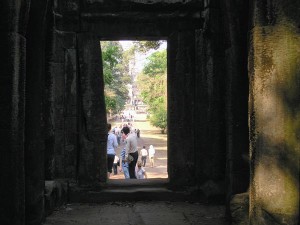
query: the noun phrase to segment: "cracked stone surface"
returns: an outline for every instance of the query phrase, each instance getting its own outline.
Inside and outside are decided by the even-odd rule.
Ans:
[[[47,217],[46,221],[43,225],[69,225],[82,224],[97,225],[95,224],[111,225],[115,224],[122,225],[200,225],[227,225],[225,217],[225,206],[219,205],[204,205],[199,203],[181,202],[161,202],[157,201],[155,202],[111,202],[103,204],[68,204],[54,212],[51,216]]]

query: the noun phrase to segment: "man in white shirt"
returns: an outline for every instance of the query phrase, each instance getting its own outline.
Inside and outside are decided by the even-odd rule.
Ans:
[[[144,145],[143,148],[141,150],[141,159],[143,167],[145,167],[146,163],[146,159],[147,159],[148,152],[145,147]]]
[[[154,160],[155,150],[153,146],[154,145],[150,145],[149,150],[150,165],[152,167],[154,167]]]
[[[126,142],[125,149],[126,149],[125,160],[128,160],[128,155],[130,155],[134,158],[133,159],[131,162],[127,162],[129,163],[129,171],[130,179],[136,179],[135,170],[136,165],[138,158],[137,143],[137,139],[135,134],[130,133],[130,131],[129,127],[123,127],[122,132],[121,130],[122,135],[122,139],[125,139],[125,144]]]

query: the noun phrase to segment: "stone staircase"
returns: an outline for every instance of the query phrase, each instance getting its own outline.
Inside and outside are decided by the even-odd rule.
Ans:
[[[74,186],[69,188],[69,203],[99,203],[115,201],[180,201],[196,201],[198,197],[194,194],[189,191],[183,190],[171,190],[168,186],[168,179],[153,179],[137,180],[130,179],[126,180],[110,180],[100,188],[86,188]]]

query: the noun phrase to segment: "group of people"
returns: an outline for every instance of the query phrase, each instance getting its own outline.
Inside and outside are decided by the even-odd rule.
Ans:
[[[119,116],[118,114],[118,119],[122,121],[122,123],[125,122],[134,122],[136,113],[134,110],[127,110],[123,111]]]
[[[117,125],[113,128],[112,129],[112,133],[116,135],[118,143],[120,146],[122,134],[121,133],[123,127],[129,127],[131,133],[133,133],[138,137],[136,138],[140,138],[140,131],[137,127],[137,129],[133,127],[133,124],[128,122],[129,123],[125,123],[122,125],[121,123],[118,127]]]
[[[143,148],[141,150],[141,158],[142,164],[145,168],[146,165],[147,157],[149,154],[150,163],[150,167],[154,167],[154,160],[155,150],[153,146],[154,145],[150,145],[149,150],[147,151],[145,146],[143,146]]]
[[[111,129],[111,124],[106,125],[108,129],[107,148],[107,177],[109,178],[112,172],[112,168],[114,168],[114,174],[116,174],[118,165],[120,166],[119,171],[123,172],[125,179],[142,179],[147,178],[147,174],[144,168],[146,166],[147,156],[149,155],[150,162],[150,166],[154,168],[154,159],[155,151],[154,147],[150,144],[149,151],[146,150],[145,145],[141,150],[141,161],[138,161],[139,156],[137,144],[137,135],[134,131],[133,133],[128,126],[124,126],[120,131],[121,134],[120,141],[118,141],[117,136]],[[125,143],[125,146],[121,149],[120,157],[116,156],[116,148],[120,145],[121,141]]]

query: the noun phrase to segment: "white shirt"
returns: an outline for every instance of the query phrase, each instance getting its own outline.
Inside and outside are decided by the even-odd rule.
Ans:
[[[155,150],[153,146],[151,145],[149,149],[149,157],[154,157],[155,153]]]
[[[115,134],[118,135],[119,135],[121,130],[119,129],[121,128],[116,127],[115,130]]]
[[[114,162],[112,163],[117,164],[119,160],[119,157],[116,155],[115,154]]]
[[[143,156],[147,156],[148,154],[147,150],[143,148],[142,150],[141,148],[141,155]]]
[[[138,168],[136,171],[136,175],[137,179],[144,179],[145,178],[144,174],[145,176],[145,169],[141,167],[142,168]]]
[[[125,145],[126,151],[126,155],[127,157],[129,153],[133,153],[137,151],[137,139],[136,135],[132,134],[129,134],[127,138],[125,139],[126,147]]]

